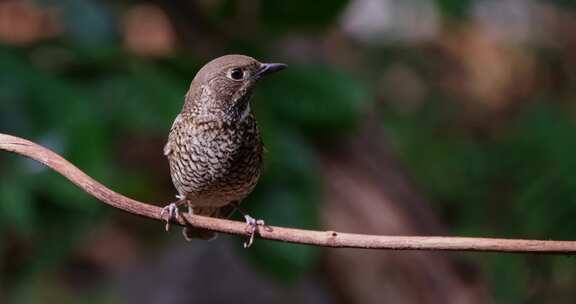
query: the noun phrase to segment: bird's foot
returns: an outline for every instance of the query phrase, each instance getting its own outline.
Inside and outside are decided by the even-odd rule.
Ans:
[[[164,218],[164,214],[168,215],[166,219],[165,220],[166,224],[165,225],[165,229],[168,233],[169,229],[170,231],[171,221],[177,218],[179,212],[178,207],[176,203],[172,203],[168,205],[164,207],[163,206],[160,216],[162,218]]]
[[[167,216],[165,219],[166,224],[165,225],[165,229],[167,232],[170,230],[171,222],[172,221],[178,218],[179,214],[179,206],[185,203],[189,204],[188,200],[183,196],[181,195],[177,195],[178,201],[169,204],[162,208],[160,215],[160,218],[164,218],[164,215],[167,214]]]
[[[254,238],[256,233],[259,232],[259,227],[261,226],[265,226],[265,224],[264,220],[260,219],[256,219],[246,214],[244,214],[246,225],[247,223],[247,232],[249,235],[247,241],[244,242],[244,248],[248,248],[253,244]]]

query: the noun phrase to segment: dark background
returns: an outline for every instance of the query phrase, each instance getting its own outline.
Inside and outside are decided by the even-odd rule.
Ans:
[[[289,63],[290,68],[261,82],[253,102],[267,149],[265,174],[244,206],[252,214],[274,225],[361,233],[415,235],[449,235],[573,240],[576,233],[576,34],[575,1],[498,0],[210,1],[98,1],[94,0],[32,1],[0,0],[0,132],[25,137],[53,149],[114,190],[140,200],[163,205],[175,198],[162,148],[192,77],[204,63],[223,54],[242,53],[264,61]],[[43,165],[3,152],[0,157],[0,303],[520,303],[575,303],[576,259],[565,256],[459,253],[396,252],[317,248],[258,240],[250,250],[242,250],[242,238],[223,235],[213,242],[185,242],[177,229],[166,235],[161,224],[129,215],[101,204]]]

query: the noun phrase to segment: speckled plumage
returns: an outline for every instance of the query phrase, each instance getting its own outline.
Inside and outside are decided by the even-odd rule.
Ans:
[[[239,202],[252,192],[260,175],[262,164],[262,144],[258,127],[250,106],[252,89],[259,78],[270,71],[265,70],[268,64],[263,64],[250,57],[239,55],[229,55],[215,59],[204,66],[196,75],[185,98],[185,102],[182,111],[176,118],[172,126],[164,152],[169,161],[172,180],[180,196],[188,199],[192,206],[194,214],[222,217],[228,216],[230,208],[225,207],[234,202]],[[208,231],[194,228],[186,231],[189,237],[209,238],[214,234]],[[243,79],[234,79],[233,73],[242,70]]]

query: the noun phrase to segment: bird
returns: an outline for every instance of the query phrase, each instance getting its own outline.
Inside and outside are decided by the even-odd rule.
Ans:
[[[264,225],[264,221],[255,219],[240,209],[239,205],[254,189],[262,171],[263,155],[263,144],[255,116],[252,110],[251,103],[254,87],[263,77],[286,68],[287,64],[277,63],[262,63],[249,56],[234,54],[216,58],[204,65],[194,77],[184,99],[183,107],[171,126],[167,142],[163,151],[169,162],[171,179],[178,193],[176,201],[165,206],[160,215],[166,222],[166,230],[170,230],[170,222],[177,217],[180,206],[187,205],[189,215],[200,215],[226,219],[236,210],[242,213],[248,226],[249,238],[244,247],[249,247],[259,226]],[[214,231],[187,226],[183,229],[183,235],[187,240],[196,239],[210,240],[218,236]]]

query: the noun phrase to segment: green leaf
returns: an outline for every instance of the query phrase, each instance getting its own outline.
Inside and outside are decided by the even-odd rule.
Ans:
[[[316,229],[318,225],[318,205],[321,201],[320,192],[320,179],[316,163],[309,145],[298,134],[278,129],[268,128],[266,132],[267,136],[265,140],[269,153],[265,154],[265,171],[254,193],[243,203],[247,211],[255,217],[264,219],[268,224],[273,225],[311,229]],[[256,265],[278,277],[285,280],[294,280],[299,278],[311,269],[316,261],[318,253],[318,248],[310,246],[301,246],[270,242],[261,242],[257,241],[251,249],[249,255]]]
[[[289,1],[275,0],[265,0],[260,2],[261,6],[261,12],[262,20],[265,28],[286,31],[305,30],[325,28],[335,23],[348,3],[348,0],[318,0],[314,1],[296,0]]]
[[[319,200],[313,200],[304,193],[287,187],[283,189],[266,187],[260,190],[260,195],[257,199],[261,202],[260,205],[267,204],[266,208],[258,208],[248,207],[252,210],[255,209],[254,215],[265,220],[267,224],[290,227],[306,228],[313,229],[316,225],[317,220],[316,215],[316,205]],[[311,270],[316,262],[319,251],[317,247],[312,246],[298,245],[265,241],[256,241],[248,254],[248,256],[255,265],[283,280],[292,281],[300,278]],[[251,204],[252,199],[247,204]]]
[[[30,190],[24,182],[23,180],[14,178],[8,179],[8,178],[0,182],[0,221],[4,227],[11,226],[19,232],[27,234],[32,232],[36,226],[36,214]]]
[[[343,131],[350,130],[357,122],[369,99],[367,92],[361,84],[345,74],[320,66],[292,66],[274,79],[264,80],[262,84],[258,89],[256,102],[257,106],[262,107],[263,111],[273,114],[275,120],[280,120],[311,134],[328,136],[337,134]]]
[[[529,296],[527,292],[529,285],[530,274],[524,258],[518,255],[495,255],[484,258],[488,269],[486,273],[490,275],[491,287],[496,298],[503,303],[525,303]]]
[[[462,20],[466,19],[469,15],[469,11],[472,0],[437,0],[439,6],[446,17],[455,20]]]
[[[328,28],[331,25],[335,24],[349,1],[347,0],[319,0],[315,1],[295,0],[290,1],[272,0],[262,0],[257,3],[252,3],[251,9],[246,10],[247,4],[241,1],[226,0],[220,2],[219,6],[212,5],[208,11],[206,12],[212,23],[217,24],[228,22],[240,13],[248,11],[257,14],[258,18],[248,22],[260,22],[260,27],[266,31],[278,34],[280,32],[309,31],[316,31]],[[249,18],[253,18],[253,16],[245,16]]]

